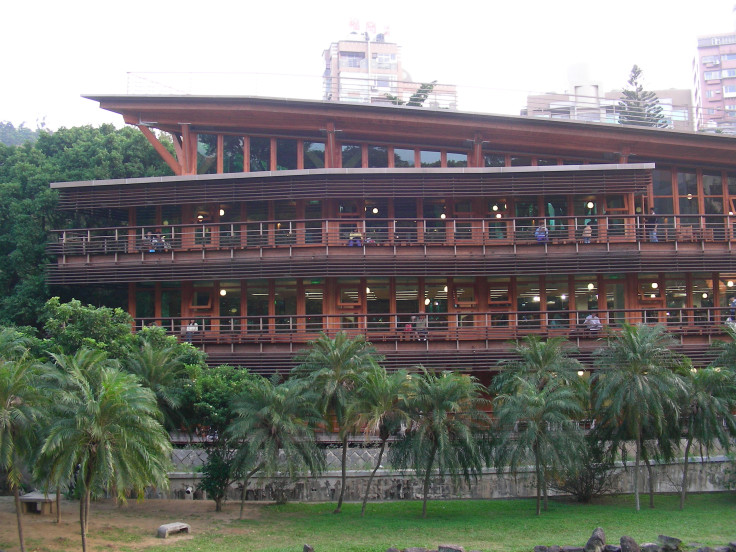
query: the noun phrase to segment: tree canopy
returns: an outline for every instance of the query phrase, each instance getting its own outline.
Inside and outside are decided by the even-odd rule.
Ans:
[[[663,111],[656,93],[644,90],[641,80],[642,70],[634,64],[628,82],[629,88],[622,89],[622,96],[619,101],[619,123],[621,124],[662,128],[666,128],[668,124],[667,118],[663,115]]]

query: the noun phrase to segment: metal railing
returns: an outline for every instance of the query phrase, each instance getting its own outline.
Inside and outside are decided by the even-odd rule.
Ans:
[[[562,217],[456,218],[438,219],[364,219],[342,218],[319,220],[280,220],[198,224],[158,225],[55,230],[49,248],[50,252],[59,255],[101,255],[135,253],[155,254],[168,251],[185,251],[209,249],[229,249],[345,246],[366,248],[388,246],[492,246],[538,244],[547,245],[631,243],[653,241],[652,227],[647,228],[646,215],[589,215]],[[668,215],[659,217],[656,233],[656,242],[730,242],[736,235],[736,217],[725,215]],[[590,226],[588,238],[586,226]]]

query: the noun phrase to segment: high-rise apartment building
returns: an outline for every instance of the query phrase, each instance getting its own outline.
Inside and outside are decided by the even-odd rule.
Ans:
[[[736,33],[729,33],[698,38],[697,54],[694,63],[695,102],[698,109],[698,128],[702,130],[718,130],[730,133],[736,133]]]
[[[354,23],[351,32],[345,39],[334,42],[324,51],[325,69],[323,76],[323,100],[359,103],[390,103],[389,96],[397,98],[402,102],[407,102],[423,83],[414,83],[402,67],[400,46],[388,40],[388,33],[376,33],[374,24],[368,23],[364,32],[359,31],[358,25]],[[456,87],[452,85],[435,84],[424,106],[452,109],[456,109],[457,99]]]

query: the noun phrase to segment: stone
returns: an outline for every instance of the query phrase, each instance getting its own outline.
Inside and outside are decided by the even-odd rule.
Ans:
[[[386,552],[400,552],[400,550],[394,547],[391,547],[387,549]]]
[[[549,547],[542,545],[538,545],[533,548],[534,552],[549,552]]]
[[[561,552],[584,552],[585,549],[583,547],[575,546],[562,546],[561,548]]]
[[[584,548],[585,552],[603,552],[605,545],[605,534],[603,528],[597,527],[593,532],[591,536],[586,544]]]
[[[677,538],[664,535],[659,535],[658,540],[661,545],[662,549],[669,552],[680,550],[682,544],[681,540]]]
[[[187,533],[187,535],[190,531],[190,527],[188,524],[180,522],[174,522],[172,523],[164,524],[159,527],[157,533],[157,538],[167,538],[170,534]]]
[[[707,547],[702,547],[698,548],[696,552],[715,552],[713,548],[709,547],[705,546]]]
[[[640,552],[640,548],[638,544],[632,537],[628,536],[622,536],[620,540],[620,546],[621,552]]]
[[[548,552],[561,552],[561,547],[558,545],[555,545],[548,547]]]
[[[304,544],[303,548],[303,552],[314,552],[314,548],[311,546],[307,544]]]
[[[736,552],[736,541],[731,541],[733,542],[729,542],[728,546],[731,551],[732,552]]]
[[[428,549],[427,549],[423,547],[409,547],[404,549],[403,548],[403,552],[428,552]]]
[[[438,547],[437,552],[465,552],[465,551],[464,547],[458,545],[448,544],[439,544]]]
[[[662,552],[662,547],[657,543],[644,543],[639,546],[641,547],[640,548],[641,552]]]
[[[618,545],[610,544],[606,544],[604,548],[604,552],[621,552],[621,547]]]
[[[715,552],[731,552],[731,550],[729,546],[720,546],[722,547],[717,547],[713,550],[715,550]]]

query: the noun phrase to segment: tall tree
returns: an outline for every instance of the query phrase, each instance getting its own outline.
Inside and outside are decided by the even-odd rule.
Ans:
[[[649,438],[664,433],[668,418],[676,417],[685,385],[684,381],[671,370],[675,360],[673,350],[675,342],[662,325],[649,326],[641,324],[635,326],[624,324],[619,332],[607,342],[605,347],[595,352],[600,370],[593,375],[592,390],[594,413],[600,417],[600,422],[611,427],[619,427],[633,438],[636,447],[633,483],[636,511],[640,511],[639,488],[639,469],[642,453],[642,444],[646,427]]]
[[[436,80],[428,83],[422,83],[418,89],[414,92],[406,102],[402,100],[397,96],[387,93],[385,95],[389,102],[395,105],[405,105],[415,107],[422,107],[424,103],[429,97],[436,85],[437,81]]]
[[[422,517],[426,517],[426,511],[430,480],[434,472],[439,478],[449,474],[455,482],[459,481],[461,476],[469,484],[472,477],[476,477],[481,473],[484,457],[478,434],[488,428],[489,420],[483,409],[489,402],[482,397],[483,387],[471,376],[447,371],[437,374],[423,369],[420,373],[412,376],[407,401],[407,411],[411,419],[411,424],[402,439],[391,447],[392,464],[398,467],[411,467],[423,480],[423,498]]]
[[[73,355],[53,354],[53,359],[60,372],[60,389],[56,396],[56,417],[52,422],[41,453],[51,459],[50,466],[56,473],[77,474],[76,482],[80,489],[80,525],[83,551],[87,550],[87,533],[89,512],[92,495],[102,491],[115,492],[120,500],[125,500],[127,491],[135,491],[139,496],[147,485],[167,486],[171,449],[169,437],[160,422],[160,413],[153,393],[139,384],[134,376],[120,371],[106,357],[105,352],[82,348]]]
[[[36,424],[41,417],[42,396],[39,392],[38,375],[35,369],[35,364],[28,351],[25,337],[13,329],[3,328],[0,332],[0,468],[5,474],[9,488],[13,493],[17,518],[17,526],[21,552],[25,551],[25,547],[20,499],[20,488],[22,480],[22,467],[28,464],[35,448]]]
[[[574,461],[575,454],[579,451],[583,436],[576,423],[582,416],[584,411],[579,394],[571,384],[554,381],[540,387],[534,382],[517,375],[515,384],[507,386],[514,391],[499,395],[494,400],[494,416],[496,420],[498,438],[494,447],[497,467],[509,466],[513,473],[530,460],[534,463],[536,478],[536,513],[540,516],[542,491],[548,486],[546,473]],[[544,505],[546,511],[547,505],[546,499]]]
[[[304,380],[292,379],[280,384],[276,381],[260,377],[253,380],[233,401],[232,407],[235,417],[227,431],[240,446],[234,462],[239,472],[245,474],[241,504],[241,518],[248,477],[260,473],[263,477],[286,476],[293,480],[308,471],[315,477],[324,470],[324,455],[316,444],[314,429],[321,421],[321,415],[316,406],[317,394],[305,385]],[[277,503],[285,500],[285,496],[276,496]]]
[[[685,435],[686,441],[684,455],[680,509],[684,509],[687,487],[688,468],[690,451],[693,444],[697,442],[707,455],[717,443],[728,452],[732,440],[736,435],[736,418],[733,413],[736,408],[736,379],[732,373],[719,367],[709,367],[701,370],[692,369],[687,371],[688,386],[683,407],[681,411],[681,434]]]
[[[374,477],[381,464],[388,439],[400,431],[401,426],[410,422],[406,407],[406,400],[408,395],[410,379],[405,371],[394,372],[390,374],[380,365],[360,375],[358,380],[356,393],[349,407],[347,417],[353,419],[357,428],[362,428],[365,434],[377,436],[380,440],[379,454],[374,468],[366,486],[361,509],[361,516],[364,515],[367,502]]]
[[[381,358],[363,335],[357,335],[351,338],[346,332],[338,332],[334,339],[322,334],[318,339],[311,342],[306,350],[299,357],[300,362],[293,372],[296,377],[305,377],[320,395],[319,404],[329,431],[336,424],[342,445],[341,466],[341,487],[337,505],[334,513],[340,513],[345,492],[348,440],[353,428],[352,422],[347,415],[347,409],[354,392],[359,375],[367,370],[375,367]]]
[[[629,88],[624,88],[618,106],[619,112],[619,124],[664,128],[668,127],[668,122],[663,113],[656,93],[644,90],[641,80],[642,70],[635,64],[631,71],[628,82]]]

